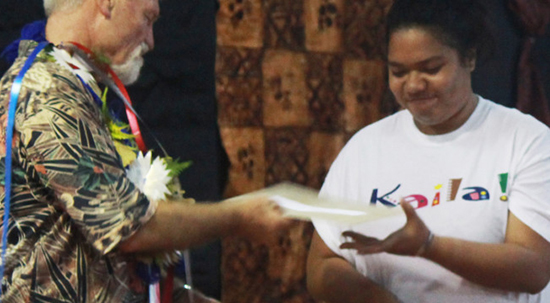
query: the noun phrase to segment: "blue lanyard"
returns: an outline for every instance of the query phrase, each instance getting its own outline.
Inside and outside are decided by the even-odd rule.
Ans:
[[[38,45],[27,59],[23,67],[13,82],[10,97],[8,111],[8,117],[6,131],[6,146],[5,169],[5,186],[4,209],[2,240],[2,246],[0,272],[0,279],[4,279],[5,260],[5,256],[7,248],[7,237],[9,226],[10,205],[11,191],[12,161],[12,145],[15,117],[16,106],[18,101],[23,79],[27,71],[29,70],[38,54],[50,43],[48,42],[43,42]],[[2,293],[2,287],[0,287],[0,296]]]

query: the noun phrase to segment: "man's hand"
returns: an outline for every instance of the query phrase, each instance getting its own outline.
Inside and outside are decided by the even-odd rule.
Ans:
[[[241,236],[253,241],[259,241],[264,243],[278,240],[292,220],[285,218],[278,204],[264,197],[229,199],[220,203],[176,203],[169,201],[160,201],[153,217],[132,236],[119,244],[118,249],[130,253],[143,252],[147,253],[171,250],[183,250],[193,246],[202,245],[213,240],[233,236]]]
[[[343,236],[351,238],[352,241],[341,244],[340,248],[345,249],[356,249],[358,254],[370,254],[384,252],[400,255],[415,256],[428,241],[430,236],[430,231],[416,213],[414,209],[409,203],[402,201],[401,205],[407,217],[407,221],[404,227],[391,234],[385,240],[380,240],[372,237],[368,237],[352,231],[344,231]]]
[[[233,201],[226,201],[223,203],[232,203],[237,210],[237,215],[240,219],[236,231],[236,236],[243,237],[255,242],[270,243],[278,240],[288,228],[292,220],[283,216],[283,212],[280,206],[275,202],[270,200],[266,197],[256,197],[254,198],[245,198]]]

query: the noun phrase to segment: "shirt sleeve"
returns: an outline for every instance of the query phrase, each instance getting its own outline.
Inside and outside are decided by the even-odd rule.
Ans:
[[[510,203],[509,208],[512,213],[525,224],[535,231],[548,241],[550,242],[550,130],[538,122],[538,127],[534,128],[527,128],[531,134],[525,134],[517,145],[517,153],[521,155],[511,184],[512,185],[509,199]]]
[[[29,184],[37,199],[41,200],[41,193],[46,192],[54,199],[42,199],[68,214],[76,227],[93,247],[103,253],[108,253],[120,242],[128,238],[151,218],[156,208],[156,204],[150,202],[127,178],[109,132],[101,116],[99,106],[95,103],[93,96],[81,82],[67,70],[62,70],[54,64],[44,64],[36,63],[26,76],[19,100],[16,121],[16,129],[20,137],[19,160],[29,179]]]
[[[351,157],[349,143],[340,153],[332,165],[325,179],[319,195],[322,197],[337,197],[346,198],[346,186],[352,184],[350,177],[346,168],[346,161]],[[356,264],[355,256],[352,249],[340,249],[340,245],[347,240],[341,235],[344,231],[354,229],[350,225],[328,221],[320,219],[312,219],[316,231],[325,244],[336,254],[342,257],[355,266]]]

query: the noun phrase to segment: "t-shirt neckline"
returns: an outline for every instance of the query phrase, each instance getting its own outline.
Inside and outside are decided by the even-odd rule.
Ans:
[[[469,131],[478,124],[482,120],[483,114],[486,110],[488,103],[485,99],[478,95],[476,95],[478,99],[476,107],[465,123],[455,130],[445,134],[431,135],[426,134],[420,131],[414,122],[414,119],[411,113],[407,111],[406,119],[404,124],[406,133],[414,140],[420,142],[435,144],[451,141],[459,137],[463,134]]]

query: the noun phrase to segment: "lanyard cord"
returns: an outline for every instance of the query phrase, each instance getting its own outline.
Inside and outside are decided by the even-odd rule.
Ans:
[[[155,142],[164,155],[168,156],[167,152],[157,137],[141,117],[137,113],[133,107],[128,93],[123,83],[109,65],[98,62],[94,58],[95,56],[91,50],[84,46],[76,42],[70,42],[66,46],[74,52],[92,68],[99,81],[110,87],[123,102],[125,105],[128,121],[133,134],[139,149],[144,153],[148,150],[147,149],[143,140],[139,126],[138,120],[142,122],[142,124],[152,136]],[[97,67],[101,65],[103,69]]]
[[[10,97],[8,108],[8,118],[6,130],[6,146],[5,169],[4,217],[3,218],[2,245],[0,271],[0,279],[4,279],[5,261],[5,256],[7,249],[7,238],[10,212],[12,165],[12,146],[16,107],[19,97],[23,78],[32,65],[37,56],[50,42],[41,42],[33,51],[26,61],[23,67],[13,82]],[[111,68],[107,66],[111,80],[102,73],[102,80],[106,81],[108,85],[112,87],[125,104],[127,116],[134,136],[139,149],[143,152],[147,150],[139,128],[138,118],[143,121],[137,114],[133,108],[127,91],[121,81]],[[160,299],[160,289],[157,281],[156,285],[151,285],[150,298],[153,302]],[[171,302],[171,298],[170,294],[173,286],[173,276],[169,275],[166,287],[168,291],[168,295],[163,298],[163,302]],[[77,48],[88,55],[93,54],[87,48],[77,43],[72,42]],[[100,99],[93,90],[79,77],[78,77],[85,85],[88,90],[94,95],[94,99]],[[156,137],[154,137],[161,150],[167,155],[165,150]],[[2,295],[2,288],[0,284],[0,299]],[[79,55],[84,59],[88,59],[87,56]],[[96,67],[92,63],[91,67]],[[169,271],[173,271],[172,267]],[[185,260],[186,263],[190,260]]]
[[[29,70],[38,54],[50,43],[47,42],[43,42],[38,45],[27,59],[23,67],[13,82],[10,97],[8,108],[8,118],[6,130],[6,146],[5,169],[5,181],[4,204],[4,215],[2,225],[2,248],[1,257],[0,276],[2,280],[4,278],[5,262],[5,256],[7,249],[7,237],[9,226],[11,191],[12,161],[12,146],[15,118],[15,112],[21,89],[23,79],[27,71]],[[0,296],[2,292],[2,290],[0,286]]]
[[[136,145],[137,143],[139,149],[144,153],[148,150],[147,149],[145,144],[139,127],[138,118],[142,121],[144,120],[138,116],[132,105],[128,92],[122,82],[113,70],[105,63],[104,67],[109,76],[105,75],[105,72],[99,69],[96,62],[87,62],[101,78],[100,80],[104,82],[121,98],[125,105],[128,120],[132,133],[135,137]],[[86,47],[76,42],[68,42],[75,46],[73,49],[82,59],[86,61],[90,60],[94,57],[93,52]]]
[[[93,61],[94,53],[86,47],[76,42],[69,42],[76,47],[71,49],[81,57],[94,71],[99,77],[101,81],[108,85],[118,96],[124,103],[129,124],[139,149],[144,153],[148,151],[143,140],[139,127],[138,118],[147,128],[153,134],[144,121],[137,113],[133,107],[128,93],[123,83],[112,69],[107,65],[102,66],[108,74],[107,76],[103,70],[97,68],[96,62],[87,62]],[[155,281],[150,283],[149,288],[149,303],[172,303],[172,292],[174,283],[173,266],[168,269],[168,275],[165,280],[164,287],[164,295],[161,299],[160,280]],[[150,278],[158,274],[160,279],[160,269],[152,263],[148,267]],[[79,77],[81,81],[93,95],[96,100],[101,100],[93,90]],[[153,135],[154,139],[164,155],[168,155],[166,151],[158,139]],[[188,257],[184,259],[185,264],[189,267],[189,252],[185,250],[184,255]],[[188,273],[187,278],[191,285],[191,277]],[[194,299],[190,296],[190,302],[193,303]]]

